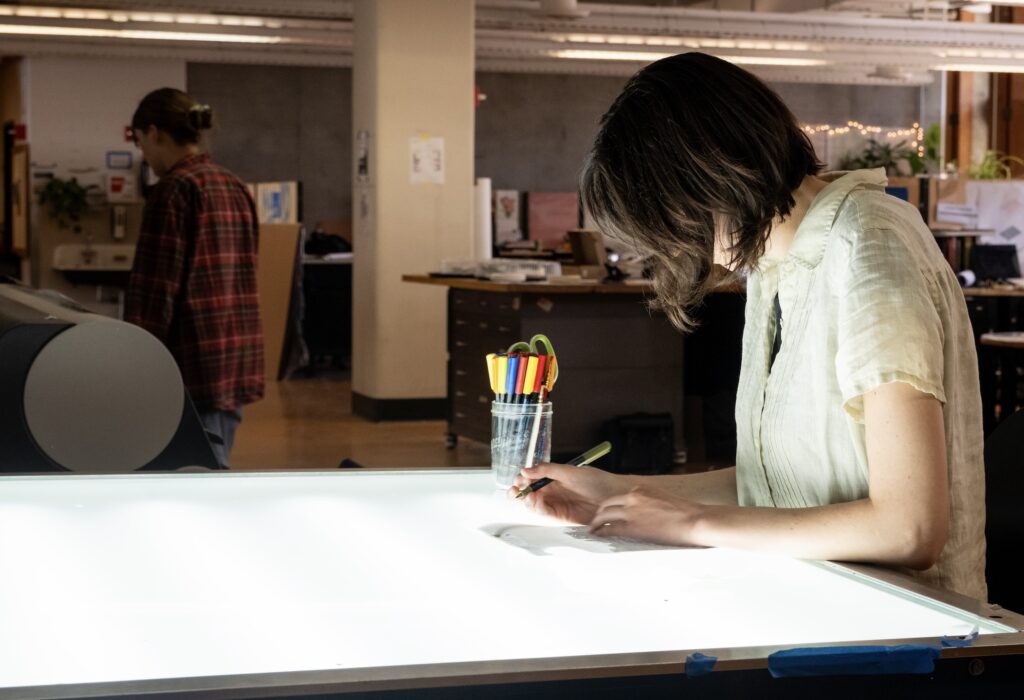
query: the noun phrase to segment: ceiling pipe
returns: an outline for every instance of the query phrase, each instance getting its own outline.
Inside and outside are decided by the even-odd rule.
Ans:
[[[587,16],[590,11],[582,10],[578,7],[577,0],[541,0],[538,14],[548,17],[563,19],[573,19]]]

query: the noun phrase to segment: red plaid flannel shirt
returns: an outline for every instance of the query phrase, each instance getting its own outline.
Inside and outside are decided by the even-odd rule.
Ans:
[[[263,340],[256,286],[258,228],[254,205],[245,185],[231,173],[213,163],[205,153],[185,157],[171,168],[159,181],[147,198],[125,305],[125,320],[148,330],[168,347],[180,367],[189,394],[200,411],[231,410],[264,396]]]

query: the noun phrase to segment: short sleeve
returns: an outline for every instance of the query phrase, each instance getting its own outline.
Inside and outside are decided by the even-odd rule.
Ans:
[[[837,327],[836,373],[845,411],[856,421],[863,422],[863,395],[887,383],[902,381],[944,403],[946,399],[943,387],[944,354],[943,349],[944,335],[940,316],[926,276],[921,269],[914,251],[901,239],[901,233],[890,229],[873,229],[857,233],[848,244],[849,260],[840,276]]]

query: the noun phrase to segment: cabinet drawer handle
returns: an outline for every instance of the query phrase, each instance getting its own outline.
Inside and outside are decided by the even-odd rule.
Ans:
[[[456,319],[455,321],[455,325],[460,326],[462,326],[467,325],[467,321],[463,319]]]
[[[463,397],[466,395],[465,392],[458,390],[456,390],[455,393],[456,397]]]
[[[498,330],[501,332],[506,333],[511,331],[510,327],[498,325]]]
[[[467,342],[459,340],[455,340],[455,346],[458,347],[465,347],[467,344]]]
[[[467,371],[460,369],[456,369],[455,372],[456,376],[463,376],[467,375]]]
[[[459,411],[457,411],[456,410],[455,415],[457,418],[464,418],[466,417],[465,414]]]

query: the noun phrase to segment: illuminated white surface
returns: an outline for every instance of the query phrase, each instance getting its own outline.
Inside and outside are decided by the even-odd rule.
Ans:
[[[931,637],[968,632],[977,623],[984,634],[1008,629],[937,603],[894,594],[811,563],[726,550],[658,549],[605,543],[537,516],[493,490],[490,472],[370,473],[344,474],[188,474],[3,479],[0,488],[0,687],[598,654]]]

